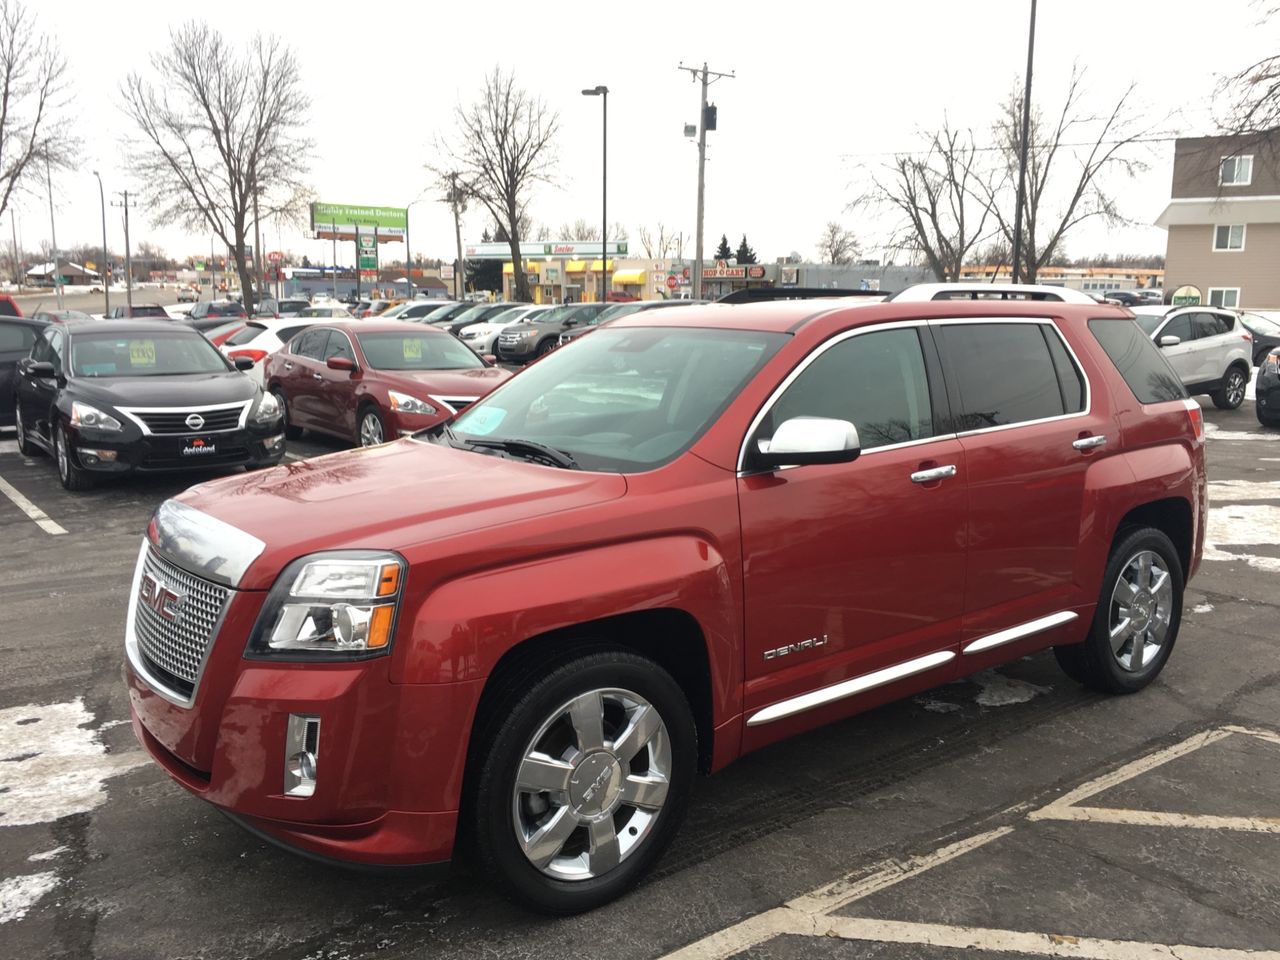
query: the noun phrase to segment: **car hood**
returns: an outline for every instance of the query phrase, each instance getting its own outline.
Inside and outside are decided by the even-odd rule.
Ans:
[[[375,447],[359,448],[304,461],[289,462],[270,470],[219,479],[193,487],[175,499],[262,542],[262,552],[239,580],[241,589],[268,589],[282,568],[296,558],[319,550],[368,548],[405,551],[416,545],[593,505],[621,497],[627,489],[622,475],[558,469],[409,439]],[[221,525],[204,521],[214,531]]]
[[[238,370],[221,373],[114,378],[76,378],[69,383],[69,392],[74,398],[116,406],[135,407],[197,407],[242,401],[254,398],[260,389],[253,380]]]
[[[495,367],[459,370],[378,371],[378,378],[390,388],[447,397],[478,397],[486,394],[512,376],[511,372]]]

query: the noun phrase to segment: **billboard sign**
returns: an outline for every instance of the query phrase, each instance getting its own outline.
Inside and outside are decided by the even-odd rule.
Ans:
[[[344,239],[353,240],[359,234],[367,233],[371,235],[376,231],[379,239],[402,239],[407,229],[407,208],[314,202],[310,206],[311,228],[319,239]]]

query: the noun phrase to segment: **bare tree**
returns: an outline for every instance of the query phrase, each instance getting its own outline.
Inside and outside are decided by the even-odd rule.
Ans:
[[[1214,100],[1215,117],[1220,127],[1227,133],[1263,138],[1280,128],[1280,54],[1274,54],[1256,61],[1219,82]],[[1254,4],[1265,7],[1260,21],[1264,23],[1280,12],[1280,4]]]
[[[1131,101],[1134,85],[1127,87],[1110,109],[1096,115],[1082,108],[1084,70],[1074,68],[1061,109],[1054,120],[1047,122],[1038,107],[1033,106],[1030,120],[1020,275],[1026,283],[1035,283],[1039,269],[1053,261],[1069,232],[1084,221],[1098,217],[1111,225],[1124,222],[1113,197],[1102,183],[1109,174],[1122,173],[1130,177],[1146,168],[1145,163],[1133,156],[1135,146],[1149,128],[1138,126]],[[1007,243],[1014,245],[1014,211],[1022,120],[1022,89],[1020,84],[1010,93],[993,128],[1001,164],[996,178],[976,181]]]
[[[818,243],[819,255],[822,262],[838,265],[847,265],[859,253],[859,246],[853,233],[835,221],[830,221],[824,227]]]
[[[931,136],[926,154],[899,154],[894,157],[885,176],[873,178],[872,190],[858,202],[893,209],[900,217],[900,225],[889,246],[919,253],[940,282],[956,280],[970,250],[988,235],[989,206],[979,198],[985,173],[980,167],[979,154],[971,132],[955,131],[944,118],[942,128]]]
[[[70,131],[70,120],[65,114],[66,98],[66,62],[49,36],[37,32],[35,18],[20,0],[0,0],[0,216],[7,210],[14,195],[43,181],[49,169],[67,167],[78,144]]]
[[[517,85],[513,73],[504,74],[498,66],[486,77],[481,97],[469,106],[455,107],[456,146],[441,145],[449,170],[459,170],[471,186],[472,194],[506,230],[513,264],[521,264],[520,241],[524,234],[522,221],[530,190],[539,182],[550,182],[555,156],[554,143],[558,128],[558,115]],[[525,301],[531,299],[525,271],[518,269],[513,274],[515,299]]]
[[[669,253],[674,249],[676,238],[674,234],[669,232],[663,223],[658,221],[656,236],[642,225],[639,230],[639,239],[646,258],[651,259],[666,259]]]
[[[251,233],[260,219],[274,216],[297,221],[310,195],[304,184],[311,142],[301,133],[310,101],[303,87],[295,55],[278,37],[256,35],[242,52],[235,51],[217,30],[205,23],[191,22],[171,31],[171,44],[151,58],[155,83],[132,72],[123,84],[124,109],[142,134],[132,142],[133,162],[145,204],[158,224],[178,224],[192,231],[212,230],[233,254],[247,309],[252,310],[257,294],[247,250]]]
[[[580,242],[597,241],[601,238],[598,226],[588,223],[584,218],[579,218],[571,224],[565,223],[560,226],[558,239]]]

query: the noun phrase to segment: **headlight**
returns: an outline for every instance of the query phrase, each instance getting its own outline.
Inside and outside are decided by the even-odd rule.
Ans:
[[[518,334],[523,338],[529,338],[537,336],[538,331],[534,329],[529,330],[522,331]]]
[[[73,400],[70,421],[73,426],[103,431],[118,432],[123,428],[119,420],[86,403]]]
[[[293,563],[276,583],[250,639],[250,656],[340,660],[363,659],[389,652],[404,570],[404,561],[394,554],[365,551],[349,551],[337,554],[319,555]]]
[[[400,413],[432,415],[437,412],[436,408],[424,401],[412,396],[389,389],[388,394],[392,410]]]
[[[279,403],[272,393],[264,392],[259,402],[253,418],[256,423],[267,423],[279,418],[281,412]]]

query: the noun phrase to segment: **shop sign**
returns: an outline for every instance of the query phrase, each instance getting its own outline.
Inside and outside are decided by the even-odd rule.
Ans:
[[[746,266],[730,266],[723,260],[717,260],[713,267],[704,267],[703,272],[704,279],[744,279],[746,275]]]
[[[748,265],[746,275],[748,279],[764,279],[766,271],[763,265]]]

